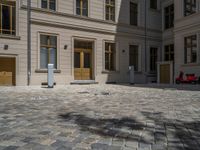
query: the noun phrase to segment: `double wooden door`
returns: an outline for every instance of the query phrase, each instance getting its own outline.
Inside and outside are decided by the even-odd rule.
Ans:
[[[74,56],[74,76],[75,80],[91,80],[92,78],[92,49],[83,49],[79,48],[81,49],[75,49]]]

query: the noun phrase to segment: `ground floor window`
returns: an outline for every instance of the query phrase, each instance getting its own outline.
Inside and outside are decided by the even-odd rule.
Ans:
[[[150,71],[155,72],[157,69],[157,57],[158,49],[154,47],[151,47],[150,50]]]
[[[115,69],[116,64],[115,66],[116,57],[116,52],[115,47],[116,49],[115,43],[110,43],[106,42],[105,45],[105,70],[112,71],[116,70]]]
[[[186,65],[188,63],[196,63],[197,61],[197,37],[196,35],[192,35],[192,36],[185,37],[185,61]]]
[[[138,64],[139,60],[139,49],[138,45],[130,45],[129,48],[129,66],[134,66],[135,71],[139,71],[139,62]]]
[[[42,35],[41,33],[40,38],[40,68],[43,69],[47,69],[49,63],[52,64],[54,64],[54,68],[57,68],[57,36],[49,35]]]
[[[174,45],[172,44],[168,45],[166,45],[164,49],[164,60],[167,61],[174,61]]]

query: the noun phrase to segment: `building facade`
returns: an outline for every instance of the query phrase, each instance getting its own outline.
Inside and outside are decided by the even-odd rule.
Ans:
[[[197,0],[179,0],[175,1],[169,0],[75,0],[31,0],[31,17],[30,21],[31,27],[31,68],[28,68],[27,37],[27,0],[0,0],[0,84],[21,85],[27,85],[27,79],[30,74],[30,85],[38,85],[47,82],[47,65],[50,63],[54,64],[55,70],[55,80],[56,84],[68,84],[75,81],[90,80],[100,83],[114,82],[121,83],[129,82],[129,66],[134,66],[135,70],[135,83],[141,83],[156,82],[158,78],[163,80],[161,76],[162,68],[158,64],[171,63],[174,68],[170,70],[173,72],[172,79],[179,74],[180,70],[190,73],[194,73],[200,76],[200,54],[198,45],[199,41],[199,9],[200,2]],[[188,40],[192,43],[186,44]]]

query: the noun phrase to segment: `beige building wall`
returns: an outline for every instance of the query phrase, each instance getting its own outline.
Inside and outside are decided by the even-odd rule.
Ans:
[[[74,80],[73,65],[74,39],[80,39],[89,40],[94,43],[94,73],[95,81],[100,83],[111,82],[129,82],[129,74],[128,70],[129,62],[129,44],[135,44],[139,46],[139,70],[136,74],[135,78],[137,83],[141,83],[150,82],[156,79],[156,74],[149,74],[149,50],[151,46],[159,48],[158,55],[160,60],[161,56],[162,44],[162,22],[156,21],[162,17],[161,13],[162,9],[159,0],[158,3],[158,10],[150,10],[148,1],[146,5],[147,10],[146,15],[147,20],[146,39],[146,47],[145,44],[145,0],[116,0],[116,22],[105,21],[105,4],[104,0],[89,0],[89,17],[83,17],[75,15],[75,0],[57,0],[57,12],[41,9],[41,0],[32,0],[31,31],[31,44],[32,56],[31,63],[32,61],[31,85],[39,85],[43,82],[47,82],[47,73],[44,73],[44,70],[40,70],[39,66],[40,58],[39,54],[40,50],[39,45],[39,36],[41,33],[57,35],[58,39],[58,66],[57,73],[55,73],[55,82],[58,84],[68,84]],[[27,85],[27,8],[26,6],[27,0],[17,0],[17,36],[11,37],[0,36],[0,57],[7,55],[17,58],[16,66],[17,78],[17,85]],[[105,41],[111,41],[116,43],[116,72],[106,72],[104,67],[105,63],[104,52],[105,46]],[[129,5],[130,1],[138,3],[138,26],[131,26],[129,22]],[[9,45],[9,49],[6,51],[2,49],[5,44]],[[68,45],[67,49],[63,49],[65,45]]]

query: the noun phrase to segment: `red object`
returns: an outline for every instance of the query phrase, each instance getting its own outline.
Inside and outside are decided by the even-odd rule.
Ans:
[[[176,82],[177,84],[184,83],[192,84],[196,84],[198,80],[198,77],[195,76],[195,74],[186,74],[186,76],[184,76],[184,74],[181,70],[179,75],[180,76],[176,78]]]

